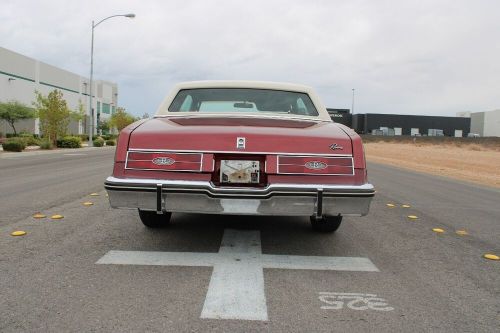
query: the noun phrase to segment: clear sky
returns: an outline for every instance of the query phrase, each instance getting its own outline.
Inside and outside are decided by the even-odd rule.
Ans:
[[[117,82],[119,86],[119,104],[135,115],[152,114],[173,84],[182,81],[217,79],[269,80],[307,84],[316,89],[328,107],[351,108],[352,88],[355,88],[355,113],[384,113],[452,115],[460,111],[482,111],[500,108],[500,0],[421,0],[415,1],[351,0],[347,1],[241,0],[181,0],[138,1],[126,0],[102,1],[38,0],[0,0],[0,46],[82,75],[89,76],[91,23],[114,14],[136,13],[136,19],[116,18],[107,21],[96,28],[94,73],[96,78]]]

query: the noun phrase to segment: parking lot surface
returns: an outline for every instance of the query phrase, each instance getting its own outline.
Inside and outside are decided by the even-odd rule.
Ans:
[[[361,218],[346,218],[336,234],[324,234],[311,231],[308,218],[198,215],[194,214],[174,214],[170,227],[159,230],[149,230],[142,225],[135,211],[110,209],[103,187],[104,178],[110,174],[114,150],[94,148],[77,153],[56,152],[52,154],[28,155],[17,158],[0,157],[0,289],[0,332],[32,331],[199,332],[242,332],[261,331],[284,332],[404,332],[427,331],[454,332],[494,332],[500,328],[500,262],[482,258],[485,253],[500,254],[500,191],[374,164],[369,165],[369,177],[378,190],[369,215]],[[25,231],[27,235],[14,237],[9,234],[17,230]],[[32,217],[36,212],[47,216],[37,219]],[[50,219],[53,214],[63,215],[63,219]]]

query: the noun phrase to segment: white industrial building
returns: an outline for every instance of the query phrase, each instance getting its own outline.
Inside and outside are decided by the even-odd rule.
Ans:
[[[500,109],[497,110],[481,112],[473,112],[467,111],[461,112],[457,112],[456,115],[458,117],[471,118],[470,134],[477,134],[481,137],[500,137]]]
[[[500,137],[500,109],[498,110],[482,112],[475,112],[470,114],[471,120],[471,133],[476,133],[483,137]]]
[[[89,96],[89,79],[68,71],[36,60],[0,47],[0,102],[17,101],[31,106],[35,99],[35,90],[45,95],[56,89],[62,92],[69,108],[76,111],[81,103],[87,115],[86,119],[78,122],[72,121],[67,131],[72,134],[84,134],[88,132],[86,124],[89,118],[88,110]],[[93,109],[95,110],[94,129],[98,118],[102,120],[108,119],[114,112],[117,106],[118,88],[116,83],[100,81],[93,81]],[[38,119],[17,121],[16,126],[17,132],[25,131],[31,133],[39,134]],[[13,133],[12,128],[4,121],[0,120],[0,133]]]

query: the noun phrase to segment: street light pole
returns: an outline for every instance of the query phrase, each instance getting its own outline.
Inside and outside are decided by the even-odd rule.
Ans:
[[[94,111],[92,105],[93,71],[93,62],[94,40],[94,29],[101,23],[111,18],[116,17],[121,17],[134,18],[136,14],[130,13],[132,14],[125,14],[113,15],[105,18],[101,20],[96,24],[94,24],[94,20],[92,21],[91,52],[90,66],[89,99],[89,104],[88,108],[90,120],[88,126],[89,139],[88,146],[91,147],[93,146],[94,119]]]
[[[351,115],[354,114],[354,100],[355,90],[356,89],[352,88],[352,102]]]
[[[93,114],[92,99],[93,89],[92,91],[93,85],[93,56],[94,34],[94,21],[92,21],[92,27],[91,48],[91,59],[90,72],[89,93],[89,120],[87,128],[88,126],[89,139],[88,146],[91,147],[93,146],[93,125],[94,119]]]

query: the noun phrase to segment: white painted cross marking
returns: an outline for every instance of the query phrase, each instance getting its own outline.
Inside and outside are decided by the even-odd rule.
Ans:
[[[225,229],[219,253],[165,252],[133,251],[110,251],[95,263],[100,264],[145,265],[180,266],[214,266],[203,308],[200,318],[256,320],[266,321],[268,318],[264,286],[263,268],[294,269],[379,272],[377,268],[368,258],[350,257],[330,257],[308,256],[273,255],[262,254],[261,249],[260,232]]]

